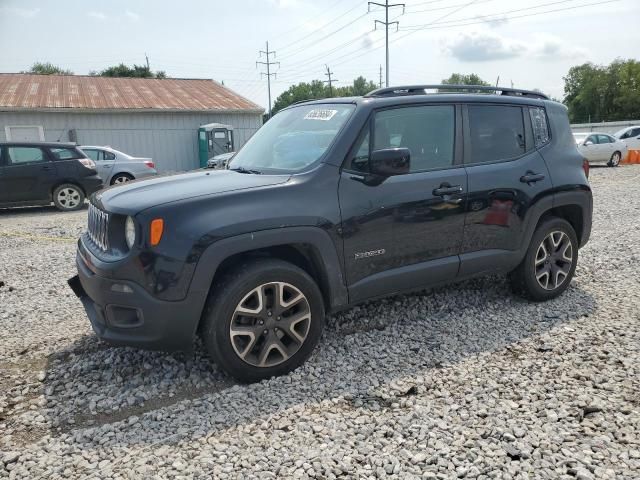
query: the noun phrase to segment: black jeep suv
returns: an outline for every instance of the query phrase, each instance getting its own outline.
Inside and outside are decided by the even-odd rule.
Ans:
[[[578,152],[569,127],[566,108],[536,92],[473,86],[475,93],[459,93],[470,87],[429,85],[379,89],[363,97],[319,100],[291,106],[270,119],[234,157],[227,170],[204,170],[105,189],[90,198],[88,230],[78,241],[77,276],[68,281],[83,303],[96,334],[107,342],[164,350],[189,349],[198,333],[218,366],[243,381],[253,381],[293,370],[309,356],[321,335],[325,313],[378,297],[434,286],[489,273],[509,273],[515,290],[535,302],[558,297],[569,285],[577,265],[578,249],[586,243],[591,231],[592,197],[587,178],[588,166]],[[427,94],[431,89],[452,89],[458,93]]]

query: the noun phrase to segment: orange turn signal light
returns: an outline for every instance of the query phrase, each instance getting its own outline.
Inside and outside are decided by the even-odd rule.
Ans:
[[[150,242],[151,246],[156,246],[160,243],[163,233],[164,226],[164,222],[162,218],[157,218],[152,220],[150,226]]]

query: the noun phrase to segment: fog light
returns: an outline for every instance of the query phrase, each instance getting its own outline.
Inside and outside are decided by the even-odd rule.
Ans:
[[[118,283],[111,285],[111,289],[113,292],[124,293],[133,293],[133,292],[132,288],[125,284],[116,284]]]

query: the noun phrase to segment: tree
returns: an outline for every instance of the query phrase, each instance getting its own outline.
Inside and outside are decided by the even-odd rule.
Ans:
[[[72,75],[74,74],[71,70],[66,70],[51,63],[47,62],[35,62],[28,71],[24,71],[20,73],[44,75]]]
[[[166,72],[162,71],[153,72],[150,68],[146,66],[134,65],[130,67],[122,63],[118,65],[109,67],[99,72],[90,72],[91,75],[95,75],[107,77],[123,77],[146,78],[166,78]]]
[[[478,75],[473,73],[467,74],[454,73],[447,79],[443,79],[440,84],[449,85],[471,85],[486,86],[490,86],[489,83],[481,79]],[[463,91],[471,93],[476,93],[480,92],[479,90],[469,89],[465,89],[461,90]],[[453,90],[439,90],[442,92],[450,92]]]
[[[633,60],[625,60],[617,59],[607,66],[601,66],[588,63],[572,67],[563,79],[565,83],[564,88],[564,104],[569,108],[569,118],[572,123],[598,122],[603,121],[630,120],[640,118],[640,62]]]
[[[331,96],[328,86],[320,80],[313,80],[309,83],[303,82],[291,86],[276,98],[272,110],[274,114],[278,111],[294,103],[308,100],[326,98]],[[352,85],[333,88],[333,97],[361,96],[377,88],[377,85],[361,76],[354,80]]]

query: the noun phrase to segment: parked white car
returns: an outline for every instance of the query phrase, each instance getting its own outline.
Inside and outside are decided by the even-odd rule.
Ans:
[[[584,133],[573,133],[578,149],[589,162],[591,164],[603,163],[609,166],[616,167],[627,154],[628,148],[626,144],[620,140],[606,133],[594,132],[588,132]]]
[[[640,150],[640,126],[632,126],[621,129],[612,135],[627,144],[629,149]]]
[[[90,158],[94,160],[98,174],[102,177],[105,185],[111,185],[124,183],[136,179],[157,175],[154,162],[151,158],[134,157],[107,146],[80,146],[81,150]]]

